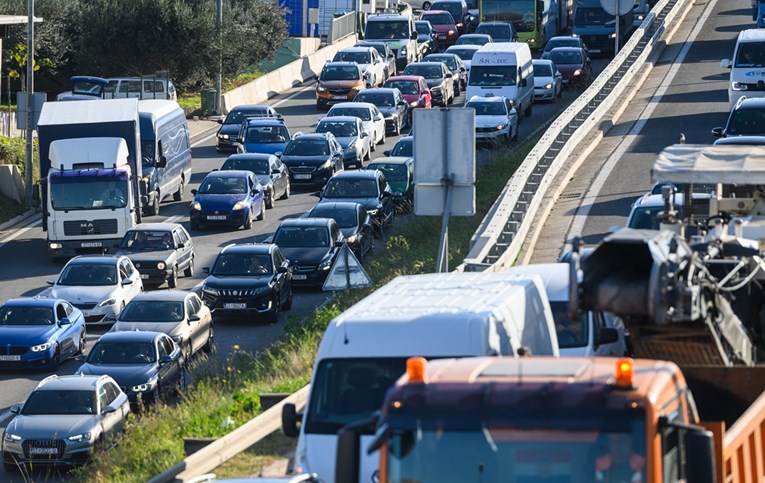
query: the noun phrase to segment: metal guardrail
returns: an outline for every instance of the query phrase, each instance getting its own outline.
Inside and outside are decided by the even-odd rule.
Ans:
[[[356,33],[356,23],[357,15],[355,11],[353,11],[342,16],[334,18],[331,21],[328,34],[327,35],[327,43],[331,44],[345,37]]]
[[[692,3],[685,0],[661,0],[614,58],[584,93],[565,110],[550,126],[516,171],[497,200],[487,214],[471,240],[471,249],[458,271],[500,271],[512,264],[522,249],[522,245],[544,197],[553,180],[569,155],[590,130],[609,110],[619,99],[619,95],[626,89],[628,82],[642,67],[668,25],[672,25],[684,5],[689,9]]]
[[[200,450],[185,458],[182,462],[151,479],[148,483],[187,482],[193,478],[208,472],[212,470],[280,428],[282,408],[285,403],[294,403],[299,411],[305,406],[309,392],[309,386],[305,386],[288,397],[236,429],[230,433],[216,440]]]

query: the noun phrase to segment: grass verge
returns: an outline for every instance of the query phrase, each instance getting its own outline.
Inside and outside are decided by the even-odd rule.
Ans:
[[[0,194],[0,224],[4,223],[19,215],[20,215],[26,211],[26,207],[5,196]]]
[[[273,346],[259,354],[250,354],[235,345],[224,363],[209,362],[197,364],[194,371],[195,386],[187,391],[177,405],[161,407],[132,418],[120,443],[116,448],[98,455],[91,464],[74,471],[73,476],[79,482],[134,482],[145,481],[183,460],[183,437],[216,437],[224,434],[260,413],[259,393],[268,392],[292,392],[308,382],[316,352],[325,328],[331,319],[368,294],[372,289],[339,294],[329,305],[319,308],[301,324],[292,318],[285,326],[285,335]],[[433,272],[441,222],[439,217],[418,217],[408,216],[386,240],[384,256],[377,257],[368,265],[368,272],[378,287],[401,275]],[[515,170],[538,140],[539,135],[512,151],[500,151],[488,162],[478,167],[476,196],[477,214],[472,217],[452,217],[449,226],[450,268],[459,265],[469,249],[469,240]],[[225,472],[236,471],[240,474],[256,474],[264,464],[259,460],[248,460],[247,453],[221,470]],[[274,450],[254,445],[248,453],[257,455]]]
[[[256,71],[242,74],[230,79],[223,79],[222,92],[226,92],[246,84],[256,79],[265,74],[264,72]],[[181,107],[188,112],[192,112],[201,110],[201,91],[196,92],[184,93],[178,97],[178,102]]]

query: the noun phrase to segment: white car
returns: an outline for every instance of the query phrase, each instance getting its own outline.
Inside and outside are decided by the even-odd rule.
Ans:
[[[79,256],[72,259],[65,265],[58,277],[47,281],[52,287],[46,296],[52,298],[59,298],[67,301],[82,311],[86,324],[111,324],[115,322],[123,308],[137,295],[144,291],[141,275],[127,256],[107,256]]]
[[[503,96],[490,96],[486,97],[476,96],[472,96],[465,107],[475,109],[476,142],[491,141],[504,142],[508,144],[518,139],[518,115],[510,100]]]
[[[385,75],[386,63],[374,47],[351,47],[339,50],[333,58],[333,62],[337,62],[341,61],[348,62],[354,62],[358,64],[365,78],[368,87],[382,86],[386,79]]]
[[[347,116],[351,116],[360,118],[364,129],[371,138],[371,150],[375,152],[375,145],[384,143],[386,138],[386,129],[384,117],[377,107],[373,104],[364,102],[343,102],[335,105],[330,109],[325,117]]]
[[[546,101],[555,102],[560,96],[562,89],[562,76],[553,61],[548,59],[532,59],[534,71],[534,101]]]

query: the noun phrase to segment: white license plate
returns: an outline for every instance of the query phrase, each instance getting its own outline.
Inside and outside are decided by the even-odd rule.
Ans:
[[[602,51],[599,49],[589,49],[589,53],[599,53]]]
[[[295,179],[311,179],[312,175],[310,174],[296,174],[294,175]]]
[[[140,274],[141,279],[148,279],[149,277],[149,275],[147,274]]]
[[[226,215],[208,215],[207,218],[207,220],[226,220]]]
[[[444,34],[439,34],[438,37],[440,39],[446,39],[446,35]]]
[[[246,303],[224,303],[224,308],[227,309],[246,309],[247,307]]]
[[[346,100],[347,98],[347,96],[343,95],[337,95],[332,97],[334,98],[332,99],[339,100]]]
[[[294,276],[293,274],[293,279],[296,280],[306,280],[307,278],[307,276],[302,274],[295,274]]]
[[[81,247],[85,248],[92,247],[103,247],[102,242],[98,241],[100,242],[83,242],[81,243]]]
[[[22,356],[18,355],[0,355],[0,361],[20,361]]]
[[[43,455],[50,455],[57,454],[58,452],[57,448],[51,448],[43,447],[45,448],[35,447],[31,447],[29,451],[30,451],[30,454]]]

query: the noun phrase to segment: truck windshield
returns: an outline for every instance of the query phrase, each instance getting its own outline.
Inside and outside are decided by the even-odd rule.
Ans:
[[[367,39],[383,39],[387,40],[392,39],[408,39],[410,35],[408,22],[405,18],[404,20],[390,21],[376,21],[368,22],[367,25],[364,38]]]
[[[574,26],[583,27],[602,25],[615,26],[615,17],[609,14],[600,7],[578,7],[575,13]]]
[[[422,483],[440,483],[446,481],[511,481],[519,483],[591,483],[595,481],[632,482],[645,480],[645,431],[642,422],[635,421],[630,428],[619,431],[596,429],[584,431],[536,430],[512,430],[487,428],[483,430],[461,431],[422,427],[416,429],[394,432],[389,441],[388,481],[395,483],[416,481]]]
[[[486,65],[476,65],[472,64],[469,79],[469,85],[482,87],[501,86],[512,86],[516,85],[517,66],[513,65],[492,66]]]
[[[535,0],[484,0],[483,5],[484,19],[497,21],[510,22],[513,26],[516,32],[530,32],[535,30],[535,20],[537,17],[535,14]],[[506,34],[500,37],[507,38]],[[489,33],[483,31],[479,33]]]
[[[550,301],[550,305],[556,327],[556,330],[559,348],[570,348],[586,346],[588,341],[588,326],[587,319],[588,315],[585,313],[580,315],[575,321],[571,319],[569,315],[568,302],[562,301]]]
[[[127,204],[129,189],[128,180],[124,177],[106,176],[92,171],[79,171],[76,176],[67,174],[51,173],[49,180],[50,190],[50,202],[53,209],[58,211],[65,210],[80,210],[114,208],[124,208]]]

